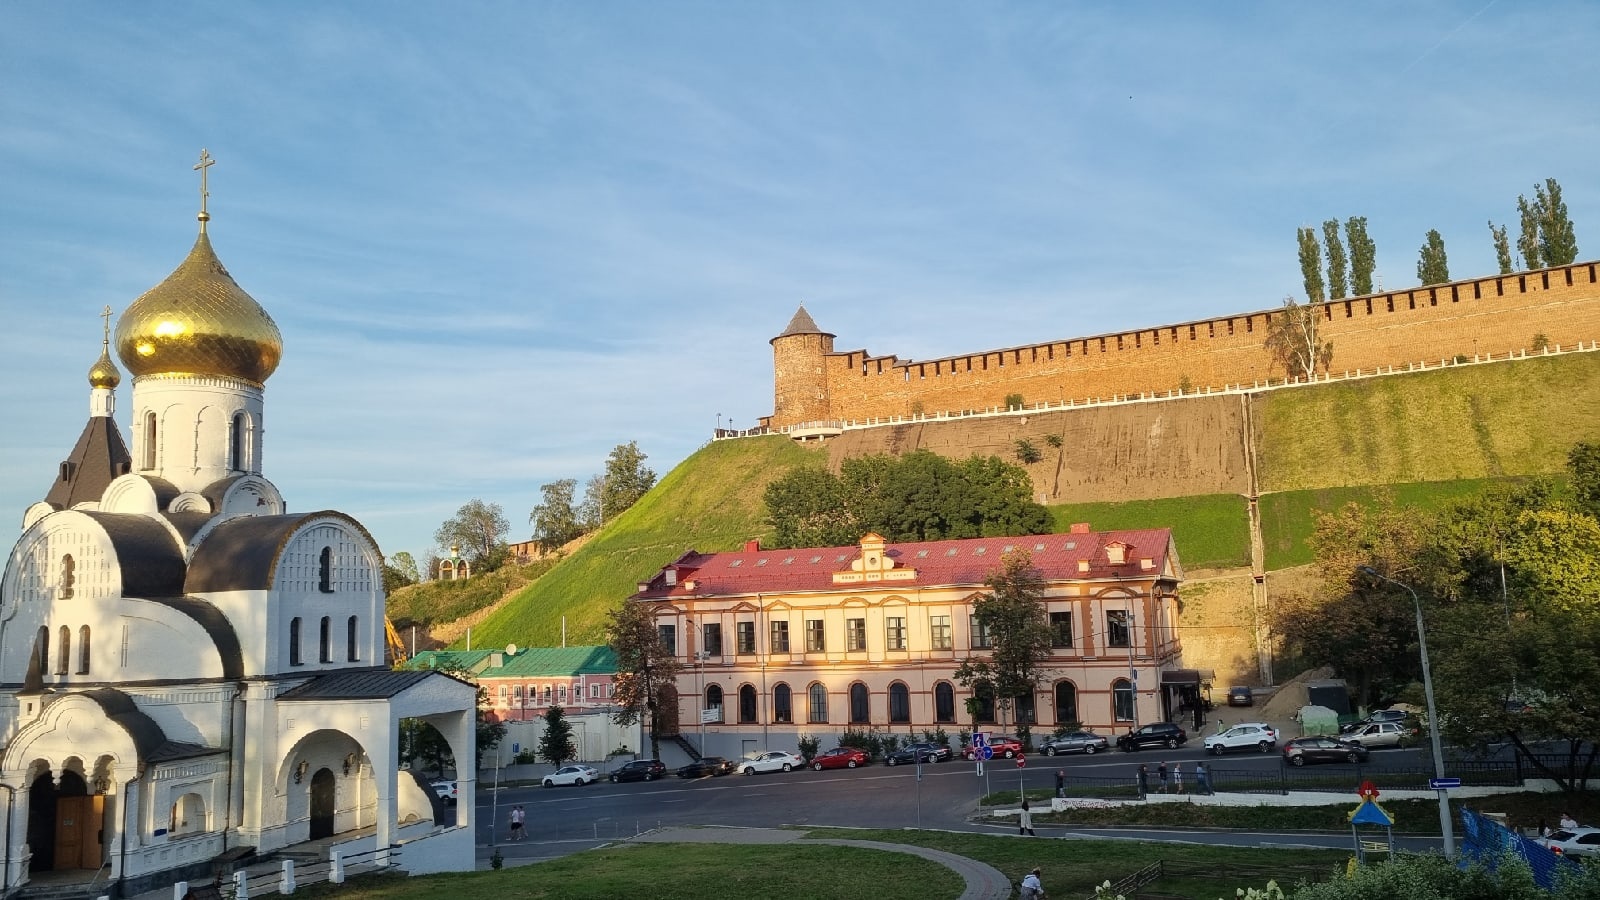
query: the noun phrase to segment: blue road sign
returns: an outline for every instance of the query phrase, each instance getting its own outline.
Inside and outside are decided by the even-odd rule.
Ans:
[[[991,760],[994,755],[994,751],[992,747],[985,745],[980,748],[979,753],[980,757],[984,760]]]
[[[520,744],[514,742],[512,748],[514,754],[520,753]]]
[[[1462,783],[1460,778],[1451,777],[1447,778],[1433,778],[1429,780],[1430,789],[1439,790],[1462,787]]]

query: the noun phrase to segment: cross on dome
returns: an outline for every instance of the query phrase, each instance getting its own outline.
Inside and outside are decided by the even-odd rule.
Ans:
[[[193,169],[200,172],[201,178],[201,209],[198,215],[201,233],[206,233],[206,224],[210,219],[207,209],[207,199],[209,195],[207,187],[207,169],[215,164],[216,160],[209,156],[208,150],[203,148],[200,157],[200,161],[194,165]]]

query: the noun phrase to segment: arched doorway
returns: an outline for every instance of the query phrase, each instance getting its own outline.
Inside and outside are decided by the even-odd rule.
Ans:
[[[309,817],[309,839],[314,840],[327,837],[331,837],[334,833],[335,789],[335,777],[331,769],[321,768],[312,776],[310,792]]]
[[[68,770],[61,773],[59,785],[49,771],[42,772],[32,783],[29,794],[28,842],[31,849],[30,872],[72,869],[97,869],[101,866],[103,851],[101,846],[104,805],[104,795],[90,795],[82,776],[74,771]]]

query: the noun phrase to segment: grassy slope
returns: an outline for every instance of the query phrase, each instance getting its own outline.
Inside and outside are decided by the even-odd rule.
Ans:
[[[602,532],[516,596],[474,630],[474,646],[502,645],[513,642],[529,646],[559,646],[562,617],[566,616],[568,644],[602,643],[606,614],[663,565],[691,548],[703,551],[735,550],[743,541],[770,534],[763,522],[762,495],[768,482],[793,468],[805,465],[821,467],[826,461],[825,453],[806,449],[783,435],[717,442],[707,445],[672,470],[647,496],[607,525]]]
[[[553,567],[552,561],[543,560],[524,566],[509,564],[494,572],[460,581],[435,580],[400,588],[388,596],[387,609],[390,619],[400,628],[412,623],[427,625],[452,621],[493,603],[508,593],[528,585]]]
[[[1238,495],[1220,494],[1190,497],[1106,503],[1065,504],[1050,507],[1055,530],[1065,532],[1074,523],[1088,523],[1096,531],[1171,526],[1181,562],[1187,568],[1231,568],[1249,565],[1250,540],[1245,499]]]

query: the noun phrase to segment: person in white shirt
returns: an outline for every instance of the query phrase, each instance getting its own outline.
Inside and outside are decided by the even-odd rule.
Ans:
[[[1564,812],[1560,815],[1559,824],[1560,829],[1569,830],[1574,829],[1579,827],[1578,822],[1571,817],[1568,813]]]
[[[1040,878],[1040,868],[1036,867],[1022,880],[1019,894],[1020,900],[1044,900],[1045,895]]]

